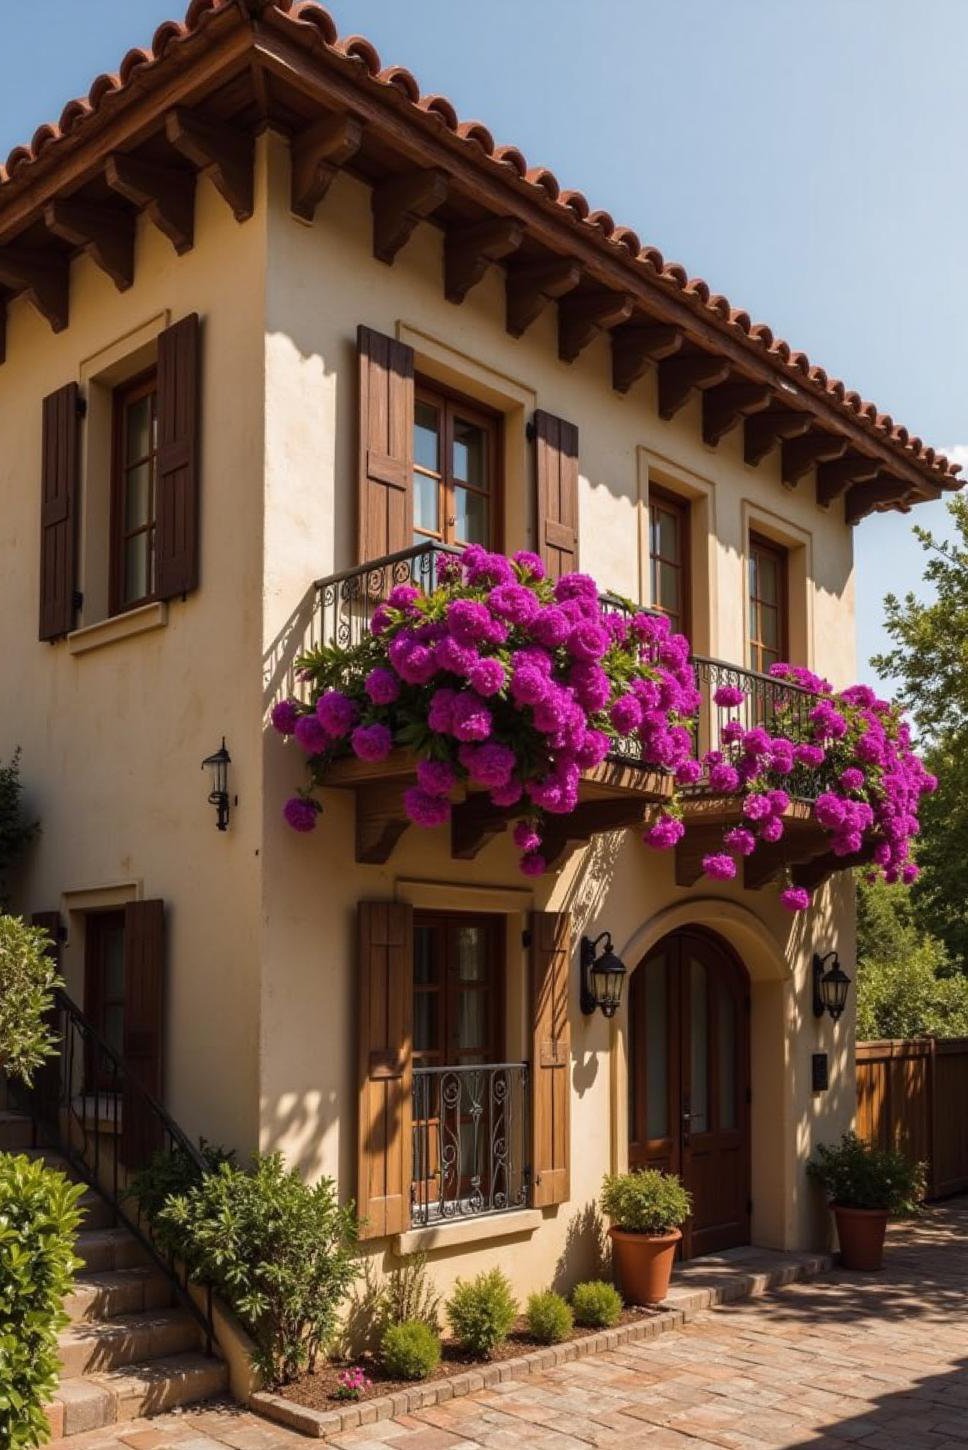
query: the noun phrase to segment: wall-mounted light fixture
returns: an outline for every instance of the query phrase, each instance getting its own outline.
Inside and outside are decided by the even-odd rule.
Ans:
[[[627,973],[626,967],[614,952],[610,932],[604,931],[596,938],[582,937],[580,945],[581,988],[580,995],[581,1010],[587,1016],[599,1009],[606,1018],[613,1017],[621,1002],[623,988]],[[597,954],[601,943],[605,943],[601,953]]]
[[[207,801],[216,807],[217,817],[217,830],[226,831],[230,813],[230,803],[228,789],[228,767],[232,762],[223,736],[220,749],[203,760],[201,768],[210,770],[211,789]]]
[[[831,951],[823,955],[814,953],[813,964],[813,1014],[819,1019],[826,1011],[834,1022],[838,1021],[845,1009],[848,991],[851,980],[841,968],[837,951]]]

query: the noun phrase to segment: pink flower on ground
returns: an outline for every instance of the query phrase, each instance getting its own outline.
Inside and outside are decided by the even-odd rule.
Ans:
[[[417,781],[420,788],[428,795],[438,797],[448,797],[456,784],[457,775],[453,766],[449,762],[432,760],[421,760],[417,766]]]
[[[392,731],[384,724],[380,723],[356,726],[351,735],[351,744],[354,754],[360,759],[370,761],[382,761],[388,757],[393,747]]]
[[[780,903],[791,912],[798,912],[808,909],[811,903],[811,895],[804,887],[788,887],[780,893]]]
[[[403,801],[406,814],[413,823],[424,828],[431,828],[441,825],[449,819],[451,811],[450,802],[439,796],[433,796],[419,786],[412,786],[404,792]]]
[[[737,872],[736,862],[729,855],[721,853],[709,853],[702,858],[702,867],[704,874],[715,880],[726,881],[734,879]]]
[[[273,707],[271,714],[271,723],[274,729],[284,735],[288,736],[293,734],[299,718],[297,703],[291,699],[286,699],[277,702]]]
[[[311,799],[296,796],[289,799],[285,804],[283,811],[284,818],[292,829],[301,833],[307,833],[315,829],[317,817],[321,813],[321,808],[317,802]]]
[[[534,877],[542,875],[547,871],[547,864],[545,858],[539,853],[533,852],[522,855],[519,862],[519,868],[524,875]]]

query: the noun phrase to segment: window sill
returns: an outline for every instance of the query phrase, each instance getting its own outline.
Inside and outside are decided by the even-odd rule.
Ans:
[[[71,632],[67,637],[69,652],[73,655],[80,655],[137,635],[168,625],[168,606],[166,602],[156,601]]]
[[[540,1209],[525,1209],[518,1211],[489,1215],[453,1222],[425,1226],[396,1235],[392,1242],[393,1253],[401,1257],[418,1252],[425,1253],[436,1249],[456,1247],[463,1244],[532,1234],[541,1227],[544,1217]]]

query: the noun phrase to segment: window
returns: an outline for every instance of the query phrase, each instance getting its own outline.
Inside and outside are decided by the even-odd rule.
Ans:
[[[473,543],[494,547],[498,542],[499,419],[459,399],[418,384],[415,397],[414,436],[414,543],[438,542],[462,545]]]
[[[85,983],[84,990],[85,1014],[93,1023],[98,1033],[119,1058],[123,1052],[124,1020],[124,953],[125,915],[123,911],[88,913],[85,924]],[[91,1089],[117,1086],[117,1081],[109,1063],[95,1060],[93,1052],[89,1052],[85,1068],[88,1085]]]
[[[116,390],[113,399],[114,449],[112,502],[111,614],[120,613],[150,601],[155,596],[155,546],[158,416],[157,373],[153,371]]]
[[[786,657],[787,649],[787,554],[781,547],[751,533],[749,542],[748,587],[750,666],[753,670],[768,674],[771,665]]]
[[[503,918],[463,915],[445,916],[418,912],[414,926],[414,1067],[459,1066],[503,1061]]]
[[[661,491],[650,488],[649,499],[651,606],[668,617],[674,632],[689,633],[689,507],[687,503]]]

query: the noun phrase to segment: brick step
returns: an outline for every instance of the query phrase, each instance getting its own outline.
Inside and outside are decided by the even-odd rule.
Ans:
[[[64,1300],[64,1308],[72,1323],[112,1319],[118,1316],[171,1307],[173,1300],[173,1291],[166,1276],[149,1263],[122,1269],[80,1273],[76,1278],[73,1288]]]
[[[108,1270],[119,1270],[151,1262],[148,1253],[125,1228],[100,1228],[82,1231],[77,1235],[76,1252],[87,1272],[92,1273]]]
[[[15,1152],[32,1147],[34,1139],[34,1125],[28,1116],[4,1109],[0,1111],[0,1152]]]
[[[228,1385],[228,1371],[223,1361],[196,1352],[173,1355],[152,1361],[62,1381],[55,1393],[51,1416],[54,1434],[65,1438],[143,1416],[157,1414],[224,1393]]]
[[[115,1214],[110,1204],[98,1193],[90,1189],[81,1196],[77,1205],[84,1215],[81,1226],[83,1231],[115,1227]]]
[[[58,1356],[62,1380],[98,1373],[199,1349],[199,1329],[194,1319],[184,1310],[170,1307],[119,1316],[105,1321],[74,1323],[58,1334]]]

